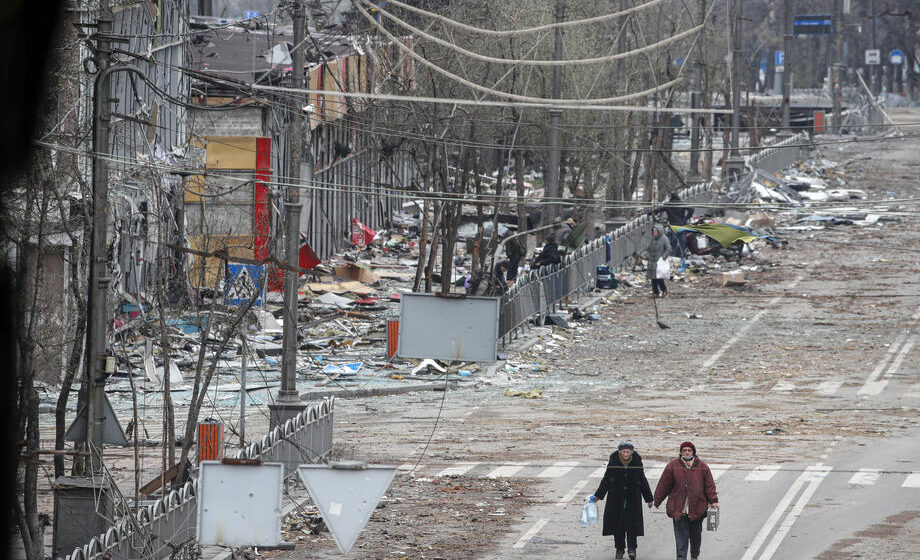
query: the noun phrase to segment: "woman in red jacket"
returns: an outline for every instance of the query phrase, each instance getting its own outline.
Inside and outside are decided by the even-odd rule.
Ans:
[[[680,444],[680,456],[670,461],[664,470],[654,493],[654,505],[657,509],[663,500],[667,498],[666,513],[672,518],[676,543],[678,560],[686,560],[689,545],[690,557],[694,559],[699,557],[702,531],[702,521],[706,516],[709,507],[718,508],[718,499],[715,483],[709,466],[696,456],[696,448],[692,442],[687,441]]]

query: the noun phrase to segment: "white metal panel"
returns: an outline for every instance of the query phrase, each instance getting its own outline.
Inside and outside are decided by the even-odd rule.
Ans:
[[[445,360],[491,362],[496,361],[499,322],[500,298],[488,297],[440,297],[433,294],[408,293],[401,296],[398,356],[405,358],[431,358]]]
[[[198,500],[197,540],[204,545],[216,545],[233,547],[264,546],[278,546],[281,541],[281,524],[282,516],[281,499],[283,475],[283,463],[267,463],[260,465],[237,465],[223,464],[218,461],[202,461],[200,469]]]

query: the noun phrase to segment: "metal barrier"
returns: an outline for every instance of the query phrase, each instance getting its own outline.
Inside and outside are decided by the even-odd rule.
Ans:
[[[525,326],[535,319],[541,324],[545,315],[553,313],[561,300],[579,292],[587,292],[593,288],[597,266],[606,264],[618,268],[635,253],[639,253],[647,247],[651,233],[652,216],[643,215],[612,231],[603,237],[595,239],[564,258],[563,262],[546,269],[539,269],[519,275],[517,283],[502,297],[499,321],[499,337],[504,344],[518,336]],[[808,134],[799,133],[745,159],[748,170],[759,169],[775,172],[789,167],[801,158],[801,149],[809,143]],[[715,191],[713,182],[695,185],[679,191],[680,199],[687,204],[701,204],[728,198],[751,182],[754,173],[748,172],[722,193]]]
[[[184,549],[196,547],[198,479],[187,482],[181,489],[172,491],[151,505],[142,507],[135,514],[121,517],[104,533],[66,556],[66,560],[132,560],[138,558],[151,559],[198,557],[192,552],[182,554]],[[238,453],[237,458],[258,458],[268,462],[283,462],[287,473],[296,472],[296,465],[317,460],[328,454],[332,446],[332,439],[334,399],[328,398],[304,409],[300,414],[273,430],[261,440],[246,447]]]

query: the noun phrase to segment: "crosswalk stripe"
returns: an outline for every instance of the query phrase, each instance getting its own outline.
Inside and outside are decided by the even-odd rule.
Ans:
[[[908,475],[900,487],[911,488],[920,488],[920,472],[914,472]]]
[[[604,475],[606,471],[606,465],[598,468],[589,475],[589,478],[602,478]]]
[[[576,483],[572,489],[562,498],[556,504],[557,507],[561,507],[566,505],[586,486],[588,481],[586,479],[582,479]]]
[[[553,466],[547,468],[537,475],[538,478],[557,478],[563,476],[572,470],[576,466],[580,463],[577,462],[565,461],[553,463]]]
[[[489,478],[505,478],[513,476],[527,465],[527,463],[507,463],[496,468],[486,475]]]
[[[816,392],[821,395],[828,396],[834,395],[838,389],[842,386],[843,382],[841,381],[825,381],[818,384],[816,388]]]
[[[796,387],[795,383],[790,381],[778,381],[771,390],[774,391],[785,392],[794,391]]]
[[[710,464],[710,470],[712,474],[714,480],[718,480],[718,478],[733,466],[729,464]]]
[[[879,480],[881,469],[876,469],[862,468],[849,479],[848,484],[857,485],[874,485]]]
[[[511,548],[523,548],[527,543],[531,539],[548,523],[549,519],[539,519]]]
[[[782,467],[781,465],[763,465],[757,467],[746,476],[744,480],[751,481],[770,481],[773,477]]]
[[[437,476],[441,477],[452,476],[461,476],[465,474],[475,467],[479,465],[479,462],[471,462],[469,463],[461,463],[456,466],[446,468],[441,471]]]
[[[666,465],[665,463],[654,462],[649,464],[648,468],[645,469],[647,479],[659,479]]]
[[[912,340],[904,345],[901,350],[893,361],[892,364],[887,371],[885,375],[888,376],[896,373],[900,367],[904,359],[913,347],[916,342]]]

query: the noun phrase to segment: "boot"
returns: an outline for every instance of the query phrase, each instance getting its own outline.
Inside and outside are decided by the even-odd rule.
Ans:
[[[636,558],[636,552],[635,550],[632,550],[628,551],[628,556],[629,560],[635,560]]]
[[[625,551],[621,549],[618,549],[616,550],[615,559],[623,559],[624,557],[624,553]]]

